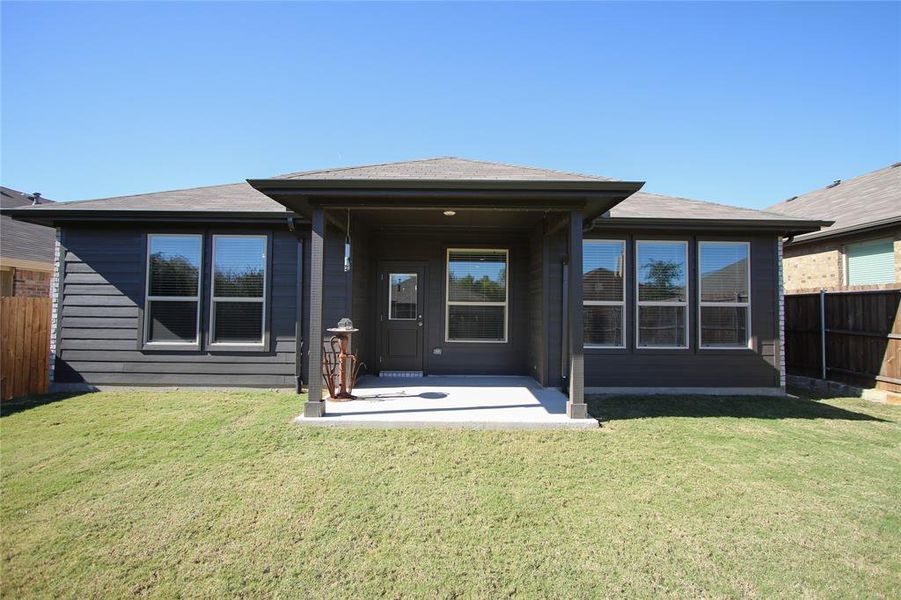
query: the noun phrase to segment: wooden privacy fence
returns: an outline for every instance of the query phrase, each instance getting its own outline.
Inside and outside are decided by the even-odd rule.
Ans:
[[[0,297],[0,399],[4,400],[29,394],[46,393],[48,388],[49,376],[48,370],[49,356],[51,299],[47,298],[19,297]]]
[[[901,391],[901,290],[880,290],[827,292],[785,295],[785,349],[786,367],[789,374],[843,382],[862,387],[874,387],[891,391]]]

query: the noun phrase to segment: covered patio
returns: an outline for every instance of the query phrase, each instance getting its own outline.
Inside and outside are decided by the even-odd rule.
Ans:
[[[496,429],[598,428],[598,422],[593,419],[570,419],[566,413],[567,397],[557,389],[541,387],[533,378],[525,376],[464,376],[386,377],[364,376],[354,391],[357,400],[339,402],[326,399],[324,415],[316,417],[300,416],[295,421],[305,425],[384,428],[401,427],[432,427]]]

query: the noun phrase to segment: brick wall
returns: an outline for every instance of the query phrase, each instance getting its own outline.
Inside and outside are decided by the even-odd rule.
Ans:
[[[13,277],[13,285],[12,296],[38,297],[48,297],[50,293],[52,274],[45,272],[26,270],[17,268],[14,272]]]
[[[853,288],[844,285],[845,276],[844,272],[845,262],[844,246],[849,243],[894,237],[895,283],[869,286],[855,286],[854,289],[877,289],[897,287],[901,280],[901,228],[893,232],[870,233],[859,236],[838,238],[805,244],[784,246],[783,267],[785,292],[798,292],[817,291],[821,289],[836,290]]]

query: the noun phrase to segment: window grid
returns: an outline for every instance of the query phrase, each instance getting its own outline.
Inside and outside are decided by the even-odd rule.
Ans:
[[[262,346],[265,341],[265,333],[266,307],[265,302],[268,292],[268,235],[215,234],[212,238],[212,252],[210,286],[210,321],[209,342],[210,346],[244,346],[253,347]],[[255,238],[264,240],[263,273],[263,285],[262,296],[258,297],[226,296],[217,296],[215,291],[216,271],[216,245],[219,238],[239,238],[246,239]],[[263,305],[261,312],[261,333],[260,340],[255,342],[215,342],[216,303],[227,303],[229,302],[259,303]]]
[[[447,248],[445,265],[446,269],[445,308],[445,343],[507,343],[508,337],[508,309],[510,276],[509,251],[505,249],[475,248]],[[505,263],[505,296],[503,302],[483,301],[450,301],[450,257],[452,253],[475,254],[482,252],[503,253]],[[504,308],[504,330],[503,339],[450,339],[450,306],[499,306]]]
[[[698,347],[702,350],[747,350],[750,346],[752,337],[751,332],[751,274],[750,251],[750,242],[744,241],[698,241],[698,267],[697,271],[698,283]],[[746,247],[746,254],[748,262],[747,271],[747,302],[712,302],[703,300],[703,294],[701,264],[703,249],[705,245],[742,245]],[[702,325],[701,312],[704,307],[745,308],[747,341],[744,345],[726,346],[721,345],[713,346],[705,346],[702,334]]]
[[[635,327],[636,349],[663,350],[671,350],[675,349],[682,350],[690,348],[688,334],[690,330],[688,304],[690,292],[688,288],[689,276],[685,275],[685,301],[641,301],[640,296],[640,249],[642,244],[669,244],[674,245],[678,244],[684,246],[685,268],[688,268],[688,241],[682,240],[637,240],[635,251],[635,298],[636,304]],[[657,345],[642,345],[640,333],[641,329],[641,307],[660,307],[681,308],[685,324],[684,329],[684,345],[663,346]]]
[[[146,235],[145,284],[145,297],[143,321],[143,341],[146,346],[198,346],[199,338],[201,314],[200,298],[203,267],[203,243],[201,234],[173,234],[151,233]],[[151,279],[152,239],[157,238],[184,238],[187,237],[199,239],[200,252],[198,264],[198,270],[196,290],[196,294],[192,296],[167,296],[151,295]],[[192,301],[196,303],[195,339],[188,341],[153,341],[149,339],[151,328],[150,320],[151,316],[151,302],[180,302]]]
[[[592,239],[590,240],[584,240],[584,245],[607,243],[607,244],[614,243],[620,244],[622,251],[623,285],[621,291],[622,296],[620,301],[598,300],[585,300],[583,295],[583,307],[588,306],[616,306],[621,307],[621,319],[622,343],[619,345],[613,345],[590,343],[583,343],[584,348],[613,349],[621,349],[626,347],[626,334],[625,286],[626,286],[628,259],[625,240],[607,239]],[[585,254],[584,249],[583,252],[583,265]]]

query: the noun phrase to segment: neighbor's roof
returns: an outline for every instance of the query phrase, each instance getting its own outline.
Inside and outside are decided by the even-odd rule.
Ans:
[[[539,168],[473,160],[455,157],[440,157],[424,159],[360,166],[298,172],[276,176],[271,179],[294,180],[408,180],[428,181],[433,180],[480,181],[616,181],[606,177],[579,174]]]
[[[4,214],[0,219],[0,263],[26,268],[30,262],[39,263],[45,267],[52,265],[55,245],[55,231],[48,227],[16,221]],[[5,187],[0,187],[0,208],[31,207],[32,199],[21,192]],[[41,198],[40,202],[46,202],[48,206],[53,206],[53,201]]]
[[[801,195],[772,206],[767,210],[791,216],[832,220],[834,224],[820,231],[797,236],[794,241],[803,241],[853,233],[863,230],[901,223],[901,162],[887,167]]]

